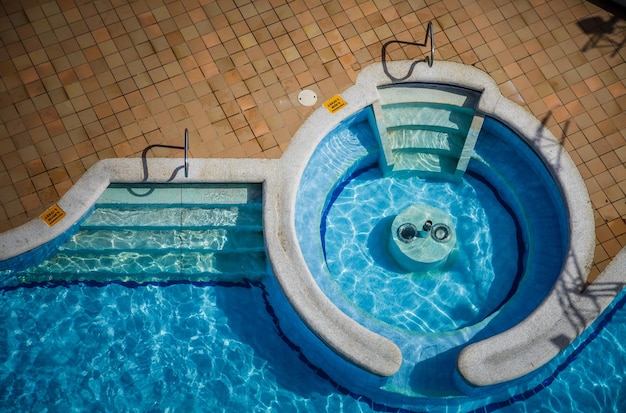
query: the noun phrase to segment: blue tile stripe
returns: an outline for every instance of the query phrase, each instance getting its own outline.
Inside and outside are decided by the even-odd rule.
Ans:
[[[117,285],[132,289],[142,288],[147,286],[166,287],[176,285],[192,285],[198,287],[228,287],[251,288],[254,282],[246,280],[234,282],[226,281],[197,281],[179,280],[157,281],[147,281],[143,282],[114,280],[103,281],[87,280],[51,280],[53,281],[32,282],[22,283],[11,285],[0,286],[0,294],[4,295],[7,292],[14,291],[20,289],[43,288],[60,288],[58,287],[69,288],[74,286],[102,288],[111,285]]]
[[[372,164],[358,169],[342,182],[333,190],[329,200],[322,213],[320,224],[320,235],[324,260],[327,258],[326,251],[326,243],[327,221],[328,215],[332,207],[347,185],[361,175],[380,166],[377,164]]]

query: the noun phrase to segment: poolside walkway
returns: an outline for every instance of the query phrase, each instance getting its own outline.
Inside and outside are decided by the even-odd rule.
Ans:
[[[28,1],[1,3],[0,16],[0,233],[34,219],[60,198],[98,159],[136,157],[150,144],[182,145],[184,128],[189,128],[191,157],[279,158],[304,120],[326,100],[352,85],[360,69],[380,59],[382,44],[391,39],[423,41],[428,20],[435,28],[435,58],[473,65],[492,75],[505,95],[535,115],[563,144],[584,177],[594,207],[597,243],[592,278],[604,269],[626,242],[626,12],[611,3],[555,0],[483,1],[424,1],[370,0],[358,1],[198,0],[164,1],[160,0]],[[296,97],[302,89],[313,89],[320,98],[314,107],[301,107]],[[421,51],[414,47],[390,49],[392,59],[422,58]],[[156,148],[149,156],[182,157],[182,151]]]

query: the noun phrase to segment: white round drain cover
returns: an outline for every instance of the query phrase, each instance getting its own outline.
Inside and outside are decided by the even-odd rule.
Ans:
[[[311,90],[303,90],[299,93],[298,98],[298,100],[302,105],[307,106],[311,106],[315,104],[317,100],[317,96],[315,92]]]

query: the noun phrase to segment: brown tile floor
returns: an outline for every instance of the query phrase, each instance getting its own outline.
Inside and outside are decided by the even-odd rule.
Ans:
[[[393,39],[423,41],[427,21],[434,21],[436,58],[474,65],[492,75],[505,95],[530,111],[560,139],[584,177],[595,209],[597,243],[593,277],[626,245],[626,22],[623,9],[610,12],[611,2],[601,6],[582,0],[445,0],[291,0],[179,0],[1,0],[0,13],[0,231],[5,231],[36,217],[56,201],[100,158],[137,157],[148,144],[181,144],[185,127],[190,129],[190,152],[193,157],[280,157],[296,130],[314,109],[298,105],[297,94],[304,88],[316,90],[321,102],[352,85],[360,69],[380,59],[381,43]],[[393,49],[393,59],[422,57],[418,48]],[[182,156],[178,151],[154,149],[153,156]]]

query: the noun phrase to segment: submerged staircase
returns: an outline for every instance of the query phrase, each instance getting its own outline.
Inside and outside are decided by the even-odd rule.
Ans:
[[[92,212],[80,225],[79,231],[57,249],[57,253],[45,261],[16,274],[21,282],[78,281],[105,283],[113,281],[139,283],[184,281],[201,282],[237,282],[243,280],[257,280],[268,274],[262,223],[262,185],[188,185],[184,187],[167,185],[144,185],[131,188],[112,185],[103,193]]]
[[[378,87],[380,101],[374,107],[382,149],[381,166],[385,174],[404,175],[451,180],[459,180],[465,172],[484,119],[476,110],[480,97],[480,92],[456,86],[427,83],[398,83]]]

